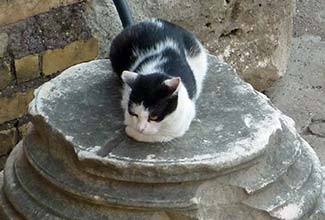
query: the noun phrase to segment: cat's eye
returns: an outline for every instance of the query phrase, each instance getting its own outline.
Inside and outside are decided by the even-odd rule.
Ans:
[[[156,121],[158,118],[158,116],[154,115],[150,115],[149,118],[149,120],[154,121]]]
[[[138,117],[138,115],[132,112],[129,112],[130,115],[136,117]]]

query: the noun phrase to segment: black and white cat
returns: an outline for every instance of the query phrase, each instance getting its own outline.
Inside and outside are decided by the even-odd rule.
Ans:
[[[176,25],[160,19],[152,19],[128,27],[121,32],[112,42],[110,52],[110,57],[113,69],[120,77],[124,83],[122,105],[124,112],[126,131],[127,135],[138,141],[147,142],[164,142],[183,135],[189,129],[191,122],[195,116],[195,102],[199,95],[201,90],[203,81],[207,70],[207,54],[202,45],[193,34]]]

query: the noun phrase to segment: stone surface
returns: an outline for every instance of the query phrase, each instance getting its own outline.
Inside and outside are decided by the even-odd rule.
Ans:
[[[324,25],[325,21],[325,5],[323,0],[305,1],[301,0],[297,0],[296,14],[294,18],[294,36],[296,37],[300,37],[307,34],[308,35],[320,36],[324,41],[325,38],[325,29]]]
[[[35,55],[31,55],[24,57],[20,59],[16,59],[15,62],[16,75],[18,83],[24,82],[38,77],[40,76],[39,59],[39,55],[37,54]]]
[[[88,1],[84,11],[83,16],[84,17],[88,27],[91,29],[92,34],[98,38],[100,46],[99,57],[104,58],[108,58],[109,51],[109,47],[110,43],[114,36],[116,36],[122,29],[121,23],[116,10],[115,6],[113,5],[113,1],[109,0],[91,0],[93,1]]]
[[[150,144],[137,142],[128,138],[124,132],[123,117],[120,105],[120,91],[121,85],[117,76],[112,72],[109,60],[98,60],[74,66],[65,71],[59,76],[40,87],[35,93],[35,97],[29,108],[33,126],[29,127],[27,137],[15,147],[6,164],[2,188],[5,194],[0,194],[0,218],[37,219],[65,219],[164,220],[217,220],[235,219],[240,220],[308,220],[325,217],[322,189],[323,176],[319,160],[307,142],[303,140],[295,130],[293,121],[276,109],[266,97],[241,80],[229,66],[210,56],[209,61],[209,71],[202,94],[197,104],[198,112],[197,117],[184,137],[178,138],[170,142]]]
[[[21,0],[13,0],[9,1],[0,1],[0,25],[4,25],[16,22],[18,21],[34,15],[45,12],[53,8],[54,8],[70,4],[77,2],[79,2],[79,0],[49,0],[45,2],[46,1],[38,0],[30,0],[26,2],[27,1]]]
[[[18,139],[18,134],[16,128],[11,128],[13,129],[4,130],[0,131],[0,156],[4,156],[8,154],[11,150],[17,143]]]
[[[27,114],[27,107],[29,103],[33,98],[33,89],[30,89],[25,92],[19,92],[7,97],[6,96],[0,97],[0,123],[1,123],[15,119]]]
[[[0,33],[0,58],[4,57],[5,53],[6,55],[8,45],[9,37],[8,39],[8,34],[3,32],[4,33]]]
[[[49,75],[63,70],[73,65],[87,61],[92,60],[96,58],[98,54],[98,43],[97,39],[93,38],[86,41],[77,41],[72,43],[61,49],[49,50],[44,53],[43,58],[42,67],[42,71],[45,75]]]
[[[0,170],[3,170],[7,157],[7,155],[5,156],[1,156],[0,159]]]
[[[269,185],[265,191],[265,189],[257,192],[244,202],[256,208],[268,211],[271,215],[280,219],[301,219],[305,214],[314,209],[314,206],[321,192],[322,184],[322,177],[320,169],[320,164],[315,153],[311,149],[308,145],[299,146],[302,147],[302,154],[293,165],[289,167],[286,174],[281,177],[275,182]],[[296,207],[297,211],[296,213],[290,213],[289,207]],[[296,218],[291,217],[296,215]]]
[[[325,138],[325,116],[324,112],[311,118],[311,122],[308,127],[308,129],[312,135],[313,135],[317,136],[321,138]]]
[[[18,129],[19,133],[19,136],[22,140],[22,137],[25,137],[27,133],[27,130],[29,127],[30,126],[29,123],[27,123],[25,124],[19,125]]]
[[[264,151],[270,135],[282,127],[280,122],[292,124],[292,121],[282,115],[268,104],[268,100],[261,94],[251,95],[256,93],[249,85],[243,85],[242,81],[229,69],[223,64],[215,64],[209,67],[216,73],[207,79],[203,94],[198,103],[199,108],[197,121],[193,122],[191,129],[186,133],[185,137],[159,146],[159,157],[155,156],[157,152],[157,144],[148,144],[136,143],[125,137],[124,129],[120,105],[120,91],[115,89],[117,82],[115,76],[102,74],[110,69],[109,62],[97,61],[91,65],[87,64],[71,68],[57,78],[45,84],[36,94],[36,98],[29,109],[36,119],[38,114],[45,119],[46,123],[71,139],[78,157],[82,160],[97,160],[115,167],[117,173],[124,173],[114,178],[147,181],[153,181],[153,176],[146,176],[141,172],[144,167],[160,174],[159,179],[176,181],[185,173],[191,168],[191,175],[181,177],[185,179],[207,178],[217,171],[225,169],[255,158]],[[121,165],[129,167],[130,172],[120,170]],[[63,87],[69,82],[75,83],[68,87]],[[92,114],[103,116],[100,117],[87,117]],[[247,100],[244,104],[238,100]],[[33,123],[42,123],[39,119]],[[195,138],[199,132],[201,138]],[[114,150],[109,148],[114,143]],[[64,111],[66,114],[56,114]],[[88,120],[79,120],[86,117]],[[72,103],[79,103],[82,105],[76,105]],[[225,72],[221,75],[221,69]],[[227,120],[230,116],[233,120]],[[226,101],[231,98],[232,102]],[[219,146],[216,150],[215,146]]]
[[[10,67],[8,63],[4,60],[0,58],[0,90],[1,90],[8,86],[12,79],[10,71]]]
[[[292,51],[287,72],[287,74],[272,87],[266,93],[277,107],[290,116],[295,119],[298,131],[311,145],[318,153],[319,156],[324,163],[325,160],[325,141],[323,129],[323,122],[325,119],[324,111],[325,105],[324,99],[325,95],[325,60],[324,56],[325,50],[325,42],[321,41],[319,37],[309,36],[305,35],[305,36],[293,39]]]

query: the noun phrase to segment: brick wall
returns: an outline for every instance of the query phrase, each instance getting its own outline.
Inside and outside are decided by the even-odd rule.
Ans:
[[[92,33],[91,29],[83,16],[87,6],[85,1],[69,0],[51,0],[47,1],[41,0],[13,0],[9,1],[0,1],[0,170],[8,154],[15,145],[25,134],[28,121],[27,107],[33,96],[33,91],[43,83],[54,77],[67,68],[75,64],[95,59],[99,53],[99,43]]]

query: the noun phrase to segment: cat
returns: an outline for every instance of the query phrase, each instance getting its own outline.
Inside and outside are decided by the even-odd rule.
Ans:
[[[121,104],[124,111],[124,123],[126,126],[125,131],[128,136],[140,142],[166,142],[178,137],[183,136],[190,126],[191,122],[195,116],[195,102],[199,96],[207,70],[207,53],[204,47],[194,35],[181,27],[167,21],[160,19],[151,19],[127,27],[113,39],[110,49],[110,58],[113,70],[120,77],[124,84]]]

